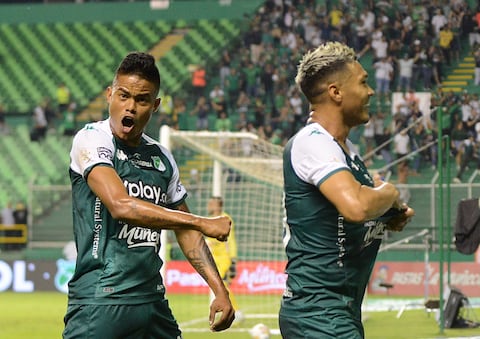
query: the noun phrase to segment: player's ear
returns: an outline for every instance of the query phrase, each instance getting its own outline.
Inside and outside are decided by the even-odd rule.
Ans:
[[[336,102],[340,102],[342,98],[342,95],[339,87],[338,84],[334,83],[328,85],[328,93],[331,99]]]
[[[154,107],[153,110],[154,112],[157,111],[158,108],[161,102],[161,98],[156,98],[158,99],[155,99]]]
[[[105,91],[105,96],[108,103],[112,102],[111,101],[112,93],[113,91],[112,86],[108,86],[106,90]]]

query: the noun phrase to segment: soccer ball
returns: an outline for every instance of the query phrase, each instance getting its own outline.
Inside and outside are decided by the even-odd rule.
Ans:
[[[270,337],[270,332],[269,328],[265,325],[261,323],[257,324],[249,330],[249,332],[252,338],[255,339],[269,339]]]

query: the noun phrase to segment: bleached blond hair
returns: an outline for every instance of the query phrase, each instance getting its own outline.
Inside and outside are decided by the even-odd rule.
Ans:
[[[307,52],[302,58],[298,66],[295,81],[298,87],[309,101],[322,92],[323,82],[329,78],[329,76],[344,69],[347,64],[357,61],[356,55],[353,49],[342,43],[338,42],[327,42],[314,49]]]

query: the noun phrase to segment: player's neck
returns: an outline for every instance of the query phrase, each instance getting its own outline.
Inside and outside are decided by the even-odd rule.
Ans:
[[[308,120],[309,123],[317,123],[321,125],[326,131],[330,133],[334,139],[341,144],[344,145],[348,136],[350,129],[340,121],[333,116],[335,115],[319,114],[318,112],[312,111]]]

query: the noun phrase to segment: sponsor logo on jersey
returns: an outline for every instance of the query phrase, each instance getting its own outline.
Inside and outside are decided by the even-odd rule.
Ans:
[[[345,244],[346,242],[346,234],[344,222],[344,217],[340,215],[338,216],[337,235],[337,239],[338,255],[337,264],[340,268],[344,266],[344,259],[346,252]]]
[[[97,147],[97,153],[99,158],[111,160],[113,159],[113,155],[111,150],[109,148],[103,147]]]
[[[118,235],[118,239],[122,239],[126,240],[128,248],[145,247],[154,247],[157,253],[159,249],[160,239],[160,232],[147,228],[136,226],[131,226],[125,223],[121,229]]]
[[[373,221],[369,221],[365,222],[364,227],[368,228],[367,232],[365,233],[364,240],[363,248],[368,246],[376,239],[382,239],[384,233],[385,225],[384,223],[372,220]]]
[[[153,166],[151,162],[138,159],[131,159],[131,161],[135,166],[140,167],[152,168]]]
[[[156,186],[143,183],[144,182],[140,180],[138,183],[125,180],[124,185],[126,188],[129,195],[130,196],[153,202],[158,205],[167,203],[167,193],[162,191],[161,187]]]
[[[92,254],[93,258],[98,259],[98,254],[100,239],[100,233],[102,229],[103,220],[102,215],[102,205],[101,201],[97,196],[95,200],[94,211],[94,220],[93,233],[92,250]]]

